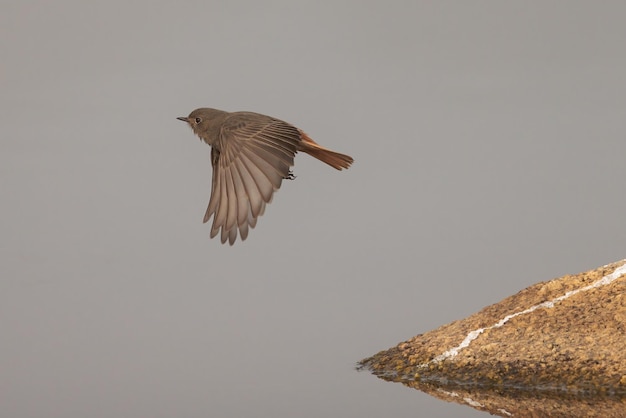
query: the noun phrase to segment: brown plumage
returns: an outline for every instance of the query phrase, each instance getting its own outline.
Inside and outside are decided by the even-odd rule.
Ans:
[[[338,170],[347,169],[354,160],[349,156],[332,151],[319,145],[299,129],[283,121],[267,116],[250,112],[229,112],[208,108],[195,109],[188,117],[178,117],[177,119],[187,122],[198,136],[211,147],[211,158],[213,174],[210,200],[204,218],[205,224],[213,215],[213,223],[211,229],[211,239],[221,232],[221,242],[232,245],[236,239],[238,230],[242,240],[246,240],[250,228],[254,228],[258,217],[263,214],[266,204],[270,202],[274,193],[281,185],[283,178],[294,178],[290,171],[296,153],[301,150]]]

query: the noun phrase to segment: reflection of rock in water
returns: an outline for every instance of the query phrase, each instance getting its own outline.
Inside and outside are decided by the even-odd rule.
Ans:
[[[463,320],[457,321],[416,337],[361,361],[360,366],[387,380],[398,381],[444,399],[463,403],[504,416],[584,416],[626,417],[626,302],[626,260],[595,270],[534,285]],[[602,411],[602,405],[619,409],[589,415],[584,406],[595,405],[592,411]],[[504,401],[495,408],[490,406],[495,394]],[[538,405],[549,409],[538,410]],[[532,394],[541,392],[540,398]]]
[[[417,382],[402,382],[406,385],[422,391],[443,400],[467,405],[479,410],[488,412],[494,415],[506,417],[528,418],[532,417],[561,418],[583,417],[598,418],[621,418],[626,417],[626,397],[597,395],[592,396],[576,395],[566,392],[545,391],[540,392],[523,390],[468,387],[451,385],[443,387],[436,385]]]

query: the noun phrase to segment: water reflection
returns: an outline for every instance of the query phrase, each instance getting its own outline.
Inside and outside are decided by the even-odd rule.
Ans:
[[[612,390],[575,391],[529,388],[495,387],[488,387],[480,385],[460,384],[447,381],[419,381],[387,375],[377,376],[388,381],[399,382],[407,386],[421,391],[445,401],[458,403],[496,416],[525,418],[530,417],[568,418],[575,417],[600,417],[611,418],[626,417],[626,394],[622,392],[616,392]]]

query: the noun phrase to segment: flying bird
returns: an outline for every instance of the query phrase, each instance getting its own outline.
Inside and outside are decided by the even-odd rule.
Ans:
[[[211,161],[213,170],[210,200],[203,220],[205,224],[213,216],[210,237],[215,237],[220,231],[222,244],[228,241],[231,246],[236,240],[238,231],[242,241],[246,239],[250,228],[254,228],[258,217],[264,213],[265,207],[270,202],[275,191],[279,189],[283,179],[295,179],[290,169],[294,164],[295,153],[301,151],[314,157],[338,170],[347,169],[353,162],[353,157],[332,151],[319,145],[301,130],[286,122],[269,116],[251,112],[230,112],[209,108],[200,108],[193,111],[186,117],[178,117],[177,119],[188,123],[196,135],[211,147]]]

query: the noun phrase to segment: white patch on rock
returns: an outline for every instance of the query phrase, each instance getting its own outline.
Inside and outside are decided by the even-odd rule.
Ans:
[[[626,274],[626,263],[616,269],[611,273],[598,280],[590,285],[577,289],[569,291],[562,295],[552,300],[540,303],[522,311],[511,314],[506,316],[492,326],[487,327],[474,330],[468,333],[464,340],[457,346],[450,349],[430,361],[419,366],[424,367],[431,363],[436,363],[456,356],[463,349],[467,347],[486,330],[501,327],[506,324],[509,320],[518,316],[530,313],[540,308],[553,308],[555,304],[572,296],[578,293],[606,285]]]

